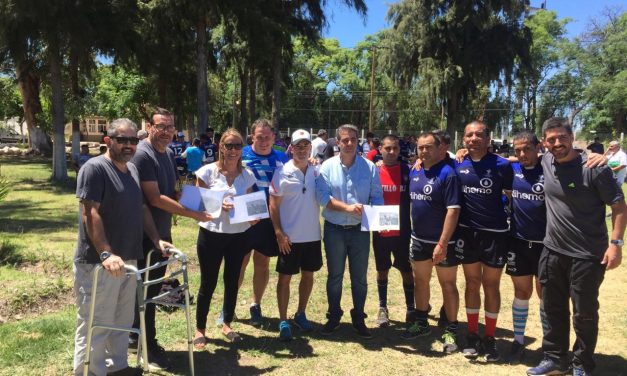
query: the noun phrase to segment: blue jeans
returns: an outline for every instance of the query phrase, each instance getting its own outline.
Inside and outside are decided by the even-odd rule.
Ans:
[[[361,232],[359,227],[345,229],[325,221],[324,228],[324,243],[327,262],[328,275],[327,284],[327,295],[329,307],[327,316],[329,320],[339,321],[343,313],[341,306],[342,286],[346,261],[348,257],[351,288],[354,309],[351,313],[353,320],[363,320],[365,303],[367,292],[367,274],[370,243],[370,232]]]

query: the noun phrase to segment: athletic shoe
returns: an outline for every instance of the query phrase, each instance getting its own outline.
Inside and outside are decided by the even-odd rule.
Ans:
[[[532,376],[555,375],[562,375],[568,372],[568,368],[564,367],[553,360],[549,358],[545,358],[540,362],[538,366],[531,368],[527,369],[527,375]]]
[[[415,320],[415,310],[407,310],[406,313],[405,322],[406,324],[410,324],[414,322]]]
[[[573,366],[573,376],[589,376],[590,374],[586,372],[584,368],[580,366]]]
[[[378,313],[376,321],[376,325],[381,328],[386,327],[388,327],[390,323],[388,309],[384,307],[380,307]]]
[[[152,346],[148,345],[148,363],[149,369],[154,370],[166,370],[170,368],[171,364],[169,359],[163,347],[157,344]]]
[[[450,354],[455,352],[458,350],[458,346],[456,342],[456,335],[455,331],[445,330],[442,336],[443,346],[443,352],[447,354]]]
[[[500,356],[497,348],[495,338],[487,336],[482,340],[482,346],[485,353],[485,362],[496,362],[500,360]]]
[[[412,339],[429,335],[431,332],[431,330],[428,323],[426,322],[415,321],[401,334],[401,338],[406,339]]]
[[[289,321],[280,321],[279,326],[279,337],[281,341],[288,341],[292,339],[292,335],[290,326],[288,322]]]
[[[520,344],[517,340],[513,340],[513,341],[510,348],[509,354],[507,355],[507,359],[506,359],[509,364],[516,364],[520,363],[520,362],[524,356],[525,349],[525,345],[524,344]]]
[[[468,334],[467,339],[466,346],[463,348],[462,353],[465,357],[470,359],[474,359],[478,356],[481,349],[481,341],[480,337],[476,334]]]
[[[331,335],[339,326],[340,325],[339,321],[335,320],[328,320],[323,326],[320,330],[320,334],[327,336]]]
[[[361,322],[353,323],[353,327],[359,336],[365,339],[371,339],[372,335],[369,329],[368,329],[363,321],[359,321]]]
[[[293,321],[296,327],[298,327],[301,331],[305,332],[309,332],[313,330],[313,328],[311,324],[307,318],[305,312],[299,312],[295,314]]]
[[[258,304],[254,304],[250,306],[250,313],[251,317],[250,320],[250,324],[257,327],[257,326],[261,326],[263,322],[263,318],[261,310],[261,306]]]
[[[448,326],[449,322],[447,317],[446,314],[444,306],[441,306],[439,313],[439,317],[438,319],[437,326],[441,328],[445,328]]]

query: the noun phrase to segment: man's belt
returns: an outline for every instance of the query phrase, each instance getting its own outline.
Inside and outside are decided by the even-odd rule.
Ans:
[[[352,225],[341,225],[335,224],[325,220],[325,224],[331,227],[347,230],[361,229],[361,223],[356,224]]]

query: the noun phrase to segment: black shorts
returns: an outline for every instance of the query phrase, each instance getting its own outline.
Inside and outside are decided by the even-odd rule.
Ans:
[[[281,274],[292,275],[298,274],[301,271],[315,272],[321,269],[323,264],[321,246],[321,241],[312,241],[314,242],[294,243],[290,246],[291,250],[290,254],[283,254],[279,253],[276,267],[276,271]]]
[[[400,236],[384,237],[380,236],[378,232],[373,232],[372,240],[375,259],[376,269],[378,271],[388,271],[392,266],[402,272],[411,272],[411,266],[409,262],[409,236]],[[391,255],[394,255],[394,262],[392,263]]]
[[[455,254],[461,264],[469,264],[479,262],[491,267],[497,268],[501,268],[506,264],[507,247],[507,243],[509,236],[507,232],[495,232],[475,229],[464,227],[459,227],[459,237],[455,244]]]
[[[424,242],[413,238],[412,237],[409,255],[411,261],[422,261],[431,260],[433,256],[433,252],[436,244]],[[460,264],[460,262],[457,258],[455,252],[455,244],[449,243],[447,247],[447,255],[445,259],[436,265],[442,267],[452,267],[456,266]]]
[[[536,242],[531,242],[521,239],[513,237],[510,237],[510,249],[507,255],[506,273],[511,276],[538,276],[538,266],[541,252],[544,247],[542,243]]]
[[[264,218],[247,230],[248,232],[249,243],[250,249],[253,249],[268,257],[273,257],[279,255],[279,249],[271,218]]]

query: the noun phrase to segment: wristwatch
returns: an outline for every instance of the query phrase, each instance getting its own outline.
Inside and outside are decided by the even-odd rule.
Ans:
[[[100,252],[99,258],[100,256],[100,261],[103,262],[112,255],[112,253],[108,251],[104,250]]]
[[[622,247],[624,245],[624,241],[621,239],[617,239],[619,240],[611,240],[610,243],[619,247]]]

